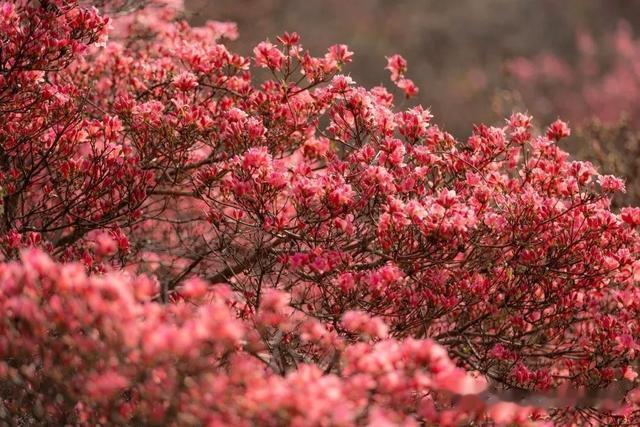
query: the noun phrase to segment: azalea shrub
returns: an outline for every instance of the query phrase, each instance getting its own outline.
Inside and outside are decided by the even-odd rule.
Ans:
[[[640,311],[640,207],[611,208],[611,197],[625,191],[624,180],[600,173],[590,162],[573,161],[557,144],[572,132],[560,119],[536,134],[530,115],[513,113],[502,126],[476,125],[467,141],[459,141],[434,123],[424,107],[399,108],[394,104],[419,92],[400,54],[386,58],[393,88],[359,86],[343,71],[354,55],[346,45],[334,45],[318,57],[303,48],[299,34],[287,33],[258,44],[249,58],[232,52],[225,44],[239,36],[235,24],[215,21],[195,28],[182,21],[180,3],[100,2],[101,11],[76,0],[17,0],[0,2],[0,134],[1,192],[0,337],[0,418],[13,423],[89,425],[499,425],[634,424],[638,423],[637,361]]]

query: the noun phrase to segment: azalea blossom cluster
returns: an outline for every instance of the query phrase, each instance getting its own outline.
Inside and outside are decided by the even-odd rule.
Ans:
[[[599,173],[591,163],[574,161],[556,144],[571,133],[567,125],[559,120],[538,136],[528,115],[515,113],[501,126],[476,125],[467,141],[459,141],[436,125],[424,107],[397,109],[394,94],[382,86],[366,89],[342,72],[354,55],[345,45],[332,45],[323,56],[312,56],[293,32],[257,44],[250,58],[231,52],[223,42],[238,37],[234,24],[214,21],[196,29],[180,19],[180,3],[154,4],[109,18],[73,0],[27,1],[0,1],[0,102],[1,224],[0,305],[5,316],[0,326],[0,417],[69,424],[252,425],[414,425],[598,423],[604,426],[638,421],[637,365],[640,334],[640,208],[611,209],[610,196],[626,190],[623,180]],[[486,388],[546,392],[562,386],[595,390],[618,385],[625,390],[613,407],[598,404],[536,408],[488,398]],[[415,95],[404,58],[396,54],[386,60],[391,79],[405,97]]]
[[[433,392],[471,394],[484,389],[483,380],[469,376],[452,362],[443,348],[429,340],[384,340],[371,344],[364,342],[351,344],[325,330],[319,331],[312,324],[302,339],[306,344],[341,353],[338,372],[326,374],[317,363],[302,363],[282,376],[270,368],[268,350],[259,333],[275,327],[287,330],[286,323],[312,321],[302,314],[277,320],[285,308],[276,294],[266,298],[262,311],[249,322],[237,318],[236,308],[240,301],[227,286],[216,286],[204,299],[196,297],[198,285],[193,280],[184,284],[185,295],[194,295],[181,303],[164,305],[150,301],[157,284],[151,278],[143,276],[132,277],[116,273],[88,276],[81,264],[59,264],[38,250],[23,251],[20,263],[4,263],[0,269],[2,284],[0,302],[4,315],[0,338],[3,360],[0,364],[3,415],[39,423],[86,425],[104,424],[211,425],[353,425],[359,422],[416,425],[413,412],[435,422],[461,416],[465,411],[438,412],[429,394]],[[512,417],[526,418],[528,411],[520,408]]]

